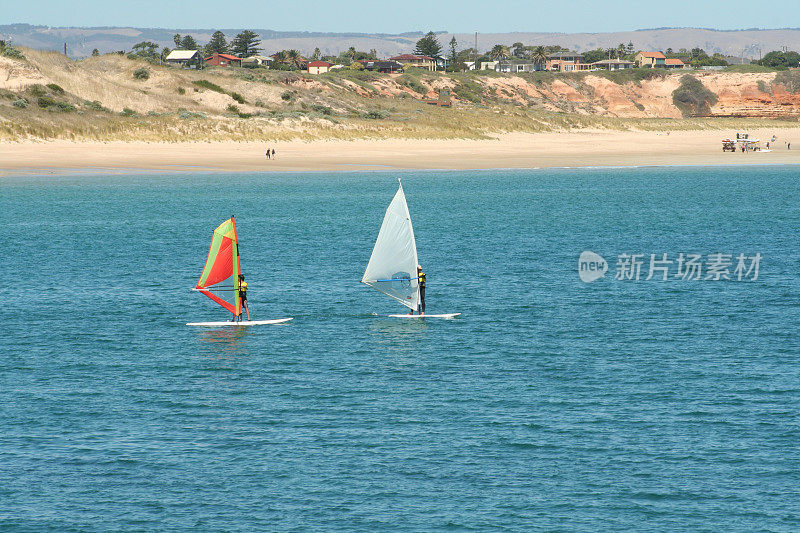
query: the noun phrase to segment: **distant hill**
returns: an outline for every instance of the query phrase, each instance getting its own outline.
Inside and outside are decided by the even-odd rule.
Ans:
[[[700,47],[711,53],[716,52],[735,57],[758,58],[759,54],[785,47],[800,51],[800,29],[752,29],[729,31],[698,28],[659,28],[613,33],[482,33],[478,35],[478,47],[482,52],[497,44],[511,45],[517,41],[527,45],[545,44],[558,45],[578,51],[611,47],[632,42],[637,50],[658,50]],[[210,39],[213,29],[172,29],[117,27],[98,27],[90,28],[38,26],[26,24],[0,25],[0,39],[12,40],[16,44],[44,50],[62,50],[65,42],[70,56],[86,57],[96,48],[101,52],[128,50],[137,42],[149,40],[169,47],[173,46],[172,37],[176,33],[193,35],[198,42],[205,43]],[[325,54],[336,54],[353,46],[360,50],[375,49],[382,57],[411,51],[422,33],[384,34],[358,33],[330,33],[253,29],[262,37],[264,50],[269,53],[282,49],[296,49],[308,55],[317,47]],[[460,49],[474,46],[475,34],[455,34]],[[439,33],[439,39],[445,47],[454,34]],[[220,28],[229,39],[242,30]]]

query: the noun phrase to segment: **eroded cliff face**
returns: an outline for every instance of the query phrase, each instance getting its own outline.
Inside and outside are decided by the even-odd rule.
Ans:
[[[128,107],[140,112],[164,112],[184,108],[210,113],[225,113],[233,102],[226,92],[199,90],[194,84],[198,79],[209,80],[245,97],[247,104],[235,104],[248,113],[292,108],[295,97],[311,106],[324,105],[341,114],[363,111],[378,104],[390,109],[396,99],[415,101],[437,98],[442,90],[450,91],[456,109],[472,106],[495,107],[510,105],[553,112],[623,118],[682,118],[681,110],[673,103],[673,95],[685,75],[694,77],[716,96],[716,102],[702,109],[707,116],[773,118],[800,117],[800,71],[749,73],[697,71],[589,73],[572,74],[536,73],[529,75],[500,75],[493,73],[448,74],[419,72],[389,75],[343,71],[339,74],[314,76],[299,72],[255,71],[219,68],[196,72],[145,64],[112,54],[75,62],[57,53],[28,51],[28,59],[23,61],[0,57],[0,90],[6,90],[6,105],[18,96],[26,96],[31,86],[51,83],[62,87],[75,102],[96,101],[116,112]],[[133,69],[143,65],[151,71],[148,82],[135,81],[132,76]]]
[[[493,90],[494,96],[522,105],[534,105],[553,111],[574,112],[626,118],[681,118],[681,111],[673,104],[673,93],[680,85],[681,75],[676,73],[661,78],[620,84],[601,76],[588,75],[580,79],[567,77],[540,86],[519,77],[489,79],[484,83]],[[776,118],[800,116],[800,92],[792,93],[780,80],[776,81],[776,73],[686,72],[681,74],[694,76],[719,98],[711,108],[709,116],[726,117],[759,117]]]

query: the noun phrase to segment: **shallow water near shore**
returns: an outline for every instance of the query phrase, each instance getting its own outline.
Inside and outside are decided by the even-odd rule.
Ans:
[[[407,322],[382,317],[404,308],[359,282],[397,182],[395,173],[82,176],[6,178],[0,181],[0,220],[8,235],[1,287],[3,326],[0,356],[0,529],[41,531],[132,530],[530,530],[797,530],[800,526],[800,419],[800,287],[800,167],[679,168],[401,172],[428,286],[429,313],[463,312],[458,320]],[[289,325],[220,329],[188,328],[185,322],[225,319],[227,314],[200,294],[190,292],[202,270],[214,226],[235,214],[253,319],[296,317]],[[651,254],[719,253],[734,255],[730,281],[645,279]],[[588,249],[609,261],[605,278],[586,284],[578,276],[578,256]],[[614,280],[619,253],[644,255],[641,280]],[[757,279],[735,280],[736,254],[763,255]]]

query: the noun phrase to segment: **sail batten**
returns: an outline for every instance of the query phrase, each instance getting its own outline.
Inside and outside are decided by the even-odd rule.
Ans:
[[[417,310],[419,294],[416,270],[418,260],[415,239],[409,211],[401,183],[396,194],[388,207],[371,256],[361,282],[394,299],[413,310]]]
[[[203,271],[196,285],[196,289],[227,310],[237,316],[241,313],[241,303],[239,295],[239,281],[240,265],[235,220],[231,217],[216,228],[213,233],[208,255]]]

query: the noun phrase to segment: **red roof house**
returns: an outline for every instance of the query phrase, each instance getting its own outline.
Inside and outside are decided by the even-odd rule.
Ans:
[[[210,57],[205,58],[205,63],[209,65],[218,66],[241,66],[241,58],[228,54],[213,53]]]
[[[410,66],[434,71],[436,67],[436,60],[430,57],[422,55],[406,54],[401,54],[401,55],[390,57],[389,60],[398,62],[405,66]]]
[[[665,64],[666,68],[676,68],[681,69],[686,67],[685,63],[681,59],[677,58],[665,58]]]
[[[325,61],[318,60],[312,61],[307,64],[307,72],[310,74],[320,74],[325,73],[329,71],[332,64]]]

